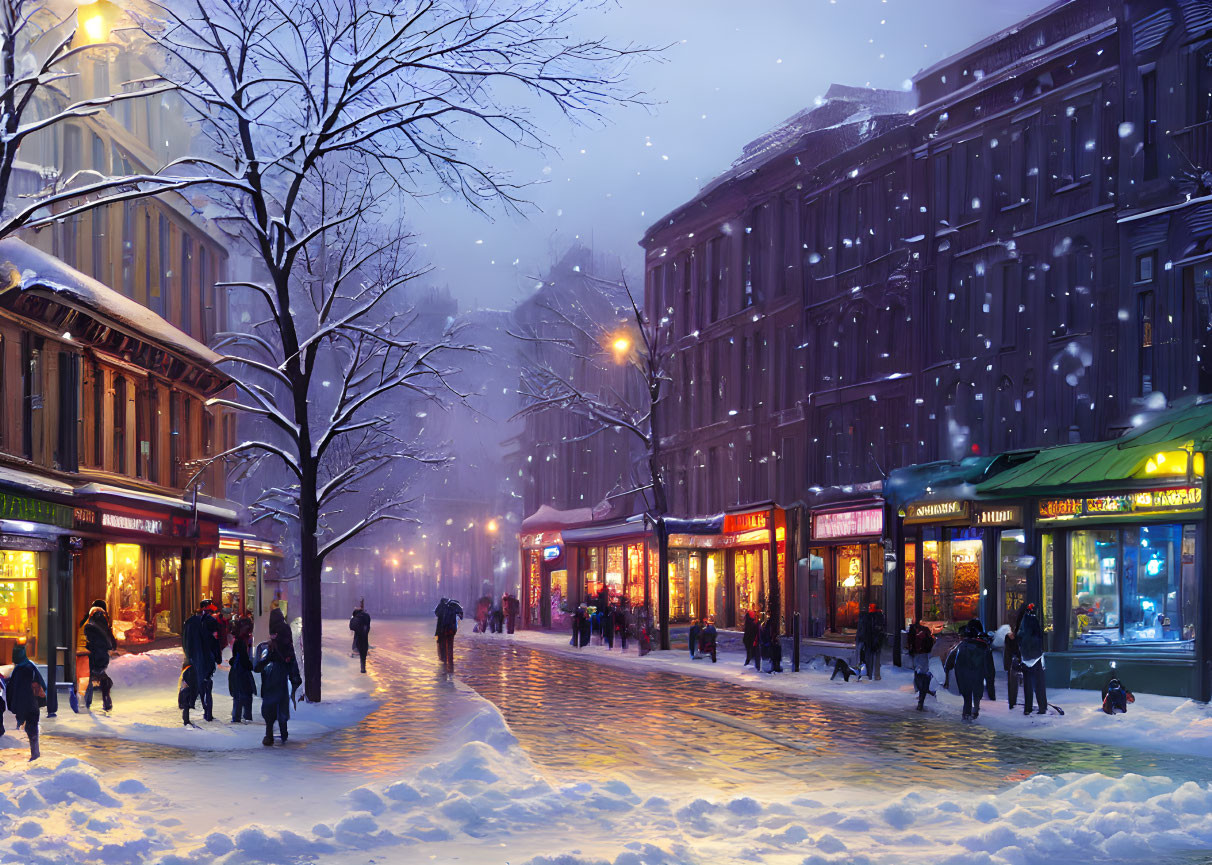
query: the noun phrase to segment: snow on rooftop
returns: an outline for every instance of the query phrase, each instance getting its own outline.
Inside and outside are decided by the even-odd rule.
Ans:
[[[223,357],[168,322],[158,314],[54,257],[16,238],[0,239],[0,267],[15,275],[7,281],[23,291],[41,289],[51,292],[57,301],[73,308],[100,316],[106,323],[130,332],[132,336],[149,339],[195,363],[210,367],[218,364]]]

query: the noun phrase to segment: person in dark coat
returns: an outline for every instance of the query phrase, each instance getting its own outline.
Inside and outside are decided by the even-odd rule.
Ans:
[[[8,709],[15,715],[18,728],[24,727],[29,740],[31,762],[40,758],[39,733],[40,706],[45,704],[46,682],[39,670],[28,658],[24,644],[16,644],[12,651],[12,662],[14,666],[6,687]]]
[[[1102,689],[1102,711],[1107,714],[1126,713],[1128,704],[1136,702],[1134,694],[1126,688],[1118,678],[1112,677]]]
[[[923,711],[926,696],[933,693],[930,689],[931,674],[929,664],[935,642],[934,633],[919,620],[910,626],[908,633],[908,649],[914,674],[914,686],[918,696],[917,709]]]
[[[1014,709],[1018,703],[1019,687],[1023,677],[1023,671],[1018,643],[1015,633],[1011,630],[1005,635],[1003,647],[1002,661],[1003,669],[1006,675],[1008,709]]]
[[[247,611],[243,611],[241,614],[234,618],[231,625],[231,634],[233,641],[244,641],[250,657],[253,646],[253,642],[254,621]]]
[[[92,607],[83,629],[85,644],[89,660],[89,681],[85,694],[85,706],[90,709],[95,687],[100,689],[104,711],[108,712],[112,710],[112,702],[111,695],[112,681],[106,672],[110,661],[110,652],[115,651],[117,647],[106,610],[101,607]]]
[[[248,646],[244,640],[239,638],[233,641],[231,663],[228,681],[229,685],[229,692],[233,699],[233,704],[231,720],[233,724],[252,720],[252,699],[257,693],[253,672],[252,660]]]
[[[495,634],[499,634],[503,633],[504,627],[504,611],[499,605],[491,611],[490,618],[490,631]]]
[[[1021,608],[1017,617],[1014,630],[1023,677],[1024,714],[1029,716],[1032,712],[1033,699],[1040,714],[1046,714],[1048,705],[1045,680],[1044,637],[1042,626],[1034,603],[1028,603]]]
[[[197,695],[201,699],[205,721],[213,721],[213,676],[216,665],[222,662],[222,650],[219,639],[219,626],[212,613],[216,608],[210,600],[202,600],[198,611],[185,622],[182,631],[182,648],[192,668],[195,679]]]
[[[289,628],[281,627],[267,641],[257,646],[253,670],[261,675],[262,716],[266,724],[266,733],[262,743],[266,746],[273,746],[273,726],[277,723],[281,740],[284,745],[289,737],[288,724],[294,695],[302,681]]]
[[[954,670],[959,691],[964,701],[962,720],[974,720],[978,717],[982,691],[987,691],[989,700],[995,700],[995,668],[990,641],[979,619],[973,619],[965,626],[963,639],[948,656],[945,667],[949,671]]]
[[[436,624],[435,631],[438,647],[439,660],[444,664],[447,671],[453,673],[454,666],[453,645],[454,638],[457,632],[458,620],[464,617],[464,612],[460,604],[452,599],[442,598],[435,609]]]
[[[502,597],[502,605],[506,622],[507,633],[511,634],[515,633],[516,622],[520,611],[520,603],[517,598],[512,595],[507,593]]]
[[[702,628],[700,621],[696,619],[691,624],[688,634],[689,655],[692,660],[696,657],[698,646],[698,641]]]
[[[759,630],[759,637],[760,653],[765,662],[764,671],[772,674],[782,672],[781,662],[782,652],[781,641],[776,629],[773,617],[767,616],[763,621]]]
[[[886,620],[883,613],[876,604],[872,603],[865,612],[860,613],[856,634],[856,647],[859,653],[860,668],[865,670],[869,680],[879,680],[881,676],[882,649],[885,640]]]
[[[745,614],[743,625],[743,634],[742,639],[746,654],[744,665],[745,667],[753,660],[756,669],[760,672],[760,653],[758,644],[759,634],[759,625],[757,617],[753,610],[748,610]]]
[[[364,608],[357,608],[352,613],[349,624],[349,629],[354,633],[354,646],[360,658],[361,672],[366,674],[366,661],[369,649],[369,637],[371,618]]]
[[[178,706],[181,711],[184,726],[191,727],[195,726],[190,719],[190,710],[197,702],[197,686],[193,668],[188,658],[183,660],[178,685]]]
[[[717,657],[717,629],[710,619],[705,619],[698,637],[698,647],[701,653],[705,656],[709,655],[715,664]]]

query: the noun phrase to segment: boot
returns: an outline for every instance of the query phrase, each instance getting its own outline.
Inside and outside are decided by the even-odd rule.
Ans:
[[[361,673],[364,674],[367,672],[366,667],[366,660],[363,656],[361,659]]]
[[[283,744],[287,742],[289,735],[286,722],[280,720],[279,722],[280,737]]]
[[[273,746],[273,726],[272,722],[267,722],[266,727],[266,734],[262,741],[263,746]]]
[[[30,763],[40,758],[39,732],[35,731],[29,735],[30,753]]]
[[[103,685],[102,689],[103,709],[107,713],[112,711],[113,706],[111,696],[110,687]]]
[[[94,689],[93,683],[90,677],[90,680],[85,692],[84,700],[86,709],[91,710],[91,706]]]

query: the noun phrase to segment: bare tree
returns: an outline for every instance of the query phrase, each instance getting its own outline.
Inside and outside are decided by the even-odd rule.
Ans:
[[[98,11],[85,24],[94,26],[94,34],[78,34],[76,6],[63,5],[64,14],[56,14],[53,0],[0,0],[0,203],[0,238],[26,227],[40,227],[66,217],[117,202],[182,188],[198,183],[198,178],[129,173],[112,175],[96,171],[64,173],[59,166],[43,164],[49,141],[47,134],[57,126],[94,117],[124,100],[154,98],[175,88],[153,74],[136,81],[120,82],[118,91],[96,93],[73,100],[71,83],[80,77],[79,67],[82,62],[107,58],[113,52],[131,48],[106,41],[114,24],[109,12]]]
[[[616,282],[585,274],[589,295],[553,294],[539,306],[547,319],[521,328],[513,336],[536,347],[522,363],[520,394],[524,405],[516,416],[523,417],[555,411],[566,412],[583,420],[582,433],[564,441],[584,441],[612,431],[622,431],[636,443],[640,455],[635,475],[639,482],[633,491],[643,494],[646,515],[652,523],[658,550],[658,618],[661,649],[669,649],[669,623],[670,605],[668,575],[667,491],[662,467],[659,408],[671,380],[669,366],[672,344],[668,318],[652,321],[623,280]],[[608,370],[611,364],[624,368],[622,382]]]
[[[565,0],[517,0],[507,5],[491,0],[185,0],[159,6],[142,28],[166,56],[164,69],[199,115],[216,156],[181,160],[206,169],[255,252],[261,275],[242,284],[262,298],[277,340],[262,347],[265,357],[239,361],[278,382],[288,396],[281,403],[253,393],[249,408],[277,427],[288,448],[266,441],[249,444],[275,454],[296,473],[306,691],[309,700],[320,700],[322,546],[318,536],[327,492],[321,465],[333,432],[368,429],[364,412],[378,399],[413,380],[392,365],[383,378],[361,379],[333,424],[316,428],[311,402],[319,346],[343,341],[351,351],[387,351],[392,358],[404,353],[405,337],[368,324],[381,299],[356,302],[344,313],[322,302],[320,317],[299,317],[295,307],[307,252],[359,217],[356,203],[316,207],[317,189],[324,174],[357,162],[381,188],[375,191],[386,217],[393,194],[400,203],[436,185],[454,189],[475,207],[520,207],[519,186],[481,162],[473,139],[489,134],[521,147],[542,147],[542,133],[526,118],[525,103],[536,98],[553,102],[569,117],[589,117],[635,96],[620,90],[626,65],[640,50],[568,36],[568,23],[582,4]],[[420,368],[434,376],[432,355],[421,352]]]

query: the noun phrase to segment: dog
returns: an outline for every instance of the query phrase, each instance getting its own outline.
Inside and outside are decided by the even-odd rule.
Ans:
[[[835,658],[833,673],[830,678],[832,682],[839,674],[843,676],[845,682],[849,682],[852,675],[856,677],[856,681],[861,679],[862,676],[861,672],[854,670],[847,661],[841,658]]]

